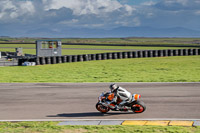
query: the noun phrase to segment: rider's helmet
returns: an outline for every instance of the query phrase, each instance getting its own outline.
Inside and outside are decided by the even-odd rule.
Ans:
[[[113,92],[119,87],[115,84],[111,84],[110,87],[111,92]]]

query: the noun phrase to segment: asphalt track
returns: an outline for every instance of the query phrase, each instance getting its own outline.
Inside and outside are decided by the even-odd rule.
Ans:
[[[147,109],[144,113],[138,114],[134,114],[131,112],[116,112],[112,111],[105,115],[100,113],[96,110],[95,105],[97,103],[97,99],[100,93],[107,90],[110,83],[0,83],[0,120],[16,120],[39,119],[44,119],[48,120],[57,119],[121,119],[200,119],[200,83],[117,83],[121,86],[133,93],[138,93],[142,95],[141,99],[146,103]]]

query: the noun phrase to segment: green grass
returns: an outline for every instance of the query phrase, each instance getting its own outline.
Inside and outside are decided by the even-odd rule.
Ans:
[[[83,62],[69,63],[50,65],[46,65],[25,67],[21,66],[11,67],[1,67],[0,72],[0,82],[12,83],[13,82],[200,82],[200,56],[180,56],[178,57],[168,57],[146,58],[141,58],[123,59],[113,60],[93,61]]]
[[[200,127],[196,127],[168,126],[124,126],[120,125],[108,126],[64,126],[58,126],[58,123],[60,122],[0,122],[0,133],[74,133],[75,132],[80,133],[114,133],[140,133],[199,133],[200,131]]]
[[[150,47],[132,46],[96,46],[78,45],[62,45],[62,55],[70,55],[87,54],[105,53],[112,52],[119,52],[123,51],[144,50],[152,50],[169,49],[183,49],[187,47]],[[36,49],[28,49],[31,48],[35,48],[35,44],[0,44],[0,51],[6,51],[15,52],[15,48],[20,47],[24,48],[23,49],[23,53],[30,54],[36,54]],[[63,49],[65,48],[75,48],[73,49]],[[79,49],[83,49],[83,50],[81,50]],[[84,49],[88,49],[86,50],[84,50]],[[189,48],[188,46],[187,49]],[[8,48],[5,48],[6,47]],[[99,49],[101,50],[98,50]]]
[[[64,43],[78,43],[95,44],[127,44],[144,45],[150,45],[148,44],[155,45],[186,45],[199,46],[200,38],[153,38],[135,37],[130,37],[128,38],[62,38],[58,39],[60,40]],[[1,43],[6,42],[13,42],[11,43],[18,42],[22,42],[24,43],[29,42],[33,43],[37,40],[41,40],[41,38],[0,38],[0,41]],[[57,39],[55,38],[47,38],[50,39]]]

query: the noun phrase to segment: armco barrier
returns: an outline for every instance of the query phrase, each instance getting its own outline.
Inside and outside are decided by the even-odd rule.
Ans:
[[[76,55],[67,55],[61,56],[43,57],[27,58],[25,58],[19,59],[19,61],[18,65],[21,66],[24,62],[29,61],[36,62],[36,65],[38,65],[52,64],[63,63],[77,62],[88,61],[101,60],[116,59],[135,58],[141,58],[158,57],[177,56],[185,56],[200,55],[200,49],[175,49],[173,50],[170,49],[166,50],[152,50],[134,51],[121,52],[105,53],[92,54]]]

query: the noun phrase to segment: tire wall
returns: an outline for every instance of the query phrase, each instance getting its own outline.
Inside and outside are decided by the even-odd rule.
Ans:
[[[54,64],[63,63],[80,62],[87,61],[101,60],[116,59],[135,58],[142,58],[159,57],[178,56],[187,56],[200,55],[200,49],[169,49],[165,50],[149,50],[133,51],[121,52],[103,53],[93,54],[75,55],[67,55],[61,56],[43,57],[38,57],[29,59],[23,58],[24,59],[19,59],[19,64],[17,65],[21,66],[23,62],[28,61],[36,62],[36,66],[37,65]]]

